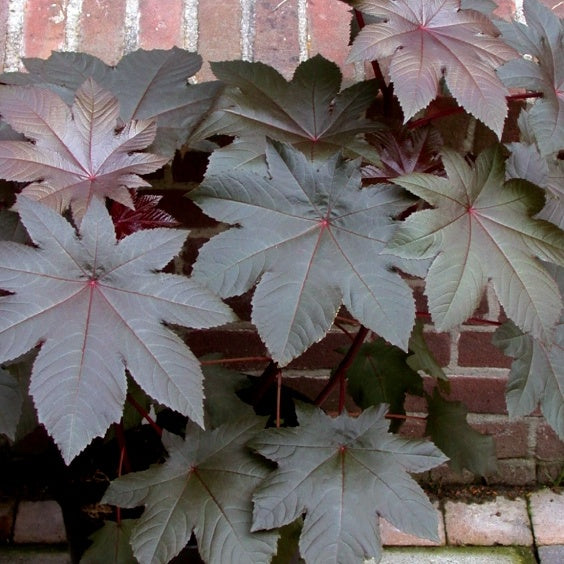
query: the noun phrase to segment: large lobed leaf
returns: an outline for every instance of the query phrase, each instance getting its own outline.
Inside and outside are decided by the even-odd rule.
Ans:
[[[506,96],[508,92],[496,75],[495,68],[516,56],[516,51],[498,38],[499,31],[485,14],[473,9],[461,9],[459,0],[348,0],[354,8],[383,19],[378,23],[374,23],[365,27],[354,41],[349,57],[349,61],[378,60],[394,86],[394,91],[400,102],[406,121],[428,105],[439,94],[440,82],[444,77],[449,90],[461,106],[488,126],[500,137],[507,112]]]
[[[0,141],[0,176],[6,179],[32,183],[23,189],[23,194],[32,199],[40,201],[61,212],[71,207],[75,218],[80,219],[91,201],[109,197],[129,207],[133,207],[128,188],[150,185],[137,175],[151,173],[165,164],[169,159],[154,154],[139,152],[153,142],[156,130],[155,121],[132,121],[116,132],[120,108],[116,99],[89,78],[79,89],[71,110],[53,91],[35,87],[5,86],[1,88],[0,103],[0,115],[15,129],[26,135],[31,141]]]
[[[276,549],[277,533],[263,532],[251,533],[252,511],[251,494],[268,473],[268,466],[244,446],[264,425],[264,420],[252,416],[222,426],[212,431],[204,431],[191,424],[187,426],[185,440],[165,432],[162,438],[170,457],[161,465],[156,465],[145,471],[129,474],[119,478],[111,483],[102,501],[126,507],[145,505],[146,509],[132,532],[131,541],[135,555],[140,562],[167,563],[187,544],[193,531],[198,542],[198,549],[203,559],[209,564],[269,562]]]
[[[560,437],[564,441],[564,313],[557,327],[554,342],[547,344],[522,333],[512,322],[507,322],[496,331],[492,341],[508,355],[514,357],[510,372],[506,393],[506,401],[509,414],[514,417],[528,415],[540,404],[543,415]],[[562,292],[564,290],[564,268],[551,268]]]
[[[208,129],[206,133],[223,133],[237,136],[239,141],[213,153],[209,169],[212,173],[241,166],[258,166],[264,162],[265,136],[295,145],[311,158],[331,154],[342,148],[355,146],[354,141],[358,134],[382,128],[377,123],[369,121],[362,116],[377,94],[376,81],[367,81],[356,84],[340,92],[342,77],[339,67],[318,54],[298,66],[291,81],[287,81],[277,70],[263,63],[257,62],[236,61],[216,62],[211,65],[215,75],[229,87],[219,110],[203,125]]]
[[[561,264],[564,260],[564,241],[561,230],[548,222],[531,218],[543,207],[544,199],[540,189],[523,180],[513,179],[505,182],[504,162],[499,147],[481,152],[474,166],[470,166],[461,156],[449,150],[442,152],[447,179],[420,173],[397,178],[395,182],[424,199],[437,209],[414,213],[402,224],[388,247],[390,251],[407,258],[436,256],[429,270],[425,286],[430,311],[439,330],[445,330],[464,322],[477,307],[487,282],[491,279],[498,297],[509,317],[525,331],[542,340],[550,341],[562,307],[560,293],[555,282],[535,257]]]
[[[249,444],[265,457],[276,462],[279,466],[259,487],[254,496],[253,530],[269,529],[287,524],[306,513],[299,545],[301,556],[308,562],[340,563],[347,564],[371,557],[379,557],[381,550],[377,516],[381,516],[403,531],[427,538],[437,539],[437,514],[422,490],[407,472],[423,472],[442,463],[447,459],[431,442],[404,439],[388,433],[388,423],[385,418],[385,407],[367,409],[357,418],[344,414],[332,419],[317,408],[299,404],[297,410],[300,427],[266,430]]]
[[[191,84],[187,81],[201,68],[202,56],[176,47],[166,50],[137,50],[124,56],[115,67],[110,67],[98,58],[85,53],[53,52],[47,60],[28,58],[23,60],[27,73],[9,73],[2,75],[2,81],[14,84],[35,84],[47,86],[71,104],[79,87],[89,78],[93,78],[96,82],[116,96],[120,106],[120,118],[124,121],[149,119],[157,121],[156,137],[150,149],[158,153],[172,158],[175,149],[190,141],[194,131],[210,110],[222,89],[220,82],[208,82],[201,84]]]
[[[182,342],[163,322],[199,328],[209,327],[233,320],[233,313],[221,301],[198,284],[181,276],[158,273],[181,248],[186,236],[186,231],[167,229],[143,230],[116,242],[112,222],[102,202],[93,201],[83,219],[79,236],[63,217],[40,203],[21,197],[17,201],[21,219],[37,248],[9,242],[0,242],[0,288],[14,293],[0,297],[0,363],[15,358],[41,343],[41,348],[33,367],[30,390],[36,405],[39,418],[60,447],[65,461],[70,462],[94,437],[103,435],[111,423],[119,420],[126,395],[126,367],[140,386],[154,399],[188,416],[198,423],[203,424],[202,375],[198,361]]]
[[[498,69],[498,75],[508,87],[523,87],[536,92],[542,92],[543,97],[535,102],[529,113],[529,123],[534,132],[541,155],[546,155],[564,149],[564,66],[562,62],[564,58],[564,25],[548,7],[536,0],[525,0],[523,5],[527,25],[518,22],[508,23],[500,23],[500,27],[507,42],[528,57],[510,61]]]
[[[194,267],[193,276],[223,297],[241,294],[258,281],[252,302],[252,319],[275,361],[284,366],[324,336],[329,329],[341,303],[361,322],[395,345],[406,350],[414,318],[414,302],[410,288],[392,268],[391,257],[380,254],[395,229],[392,217],[410,203],[394,187],[387,185],[361,191],[359,163],[346,163],[337,154],[320,164],[314,164],[301,153],[289,146],[269,143],[267,150],[269,177],[241,170],[210,177],[202,184],[193,197],[207,214],[219,220],[237,226],[212,238],[201,250]]]

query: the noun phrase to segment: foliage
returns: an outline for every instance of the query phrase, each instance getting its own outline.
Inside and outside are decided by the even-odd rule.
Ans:
[[[563,186],[563,24],[537,0],[524,0],[526,24],[494,21],[489,0],[350,0],[361,31],[353,38],[349,60],[371,62],[375,77],[344,88],[338,65],[318,55],[298,65],[291,81],[261,62],[227,61],[211,63],[218,80],[193,86],[187,79],[200,69],[201,57],[179,49],[131,52],[114,67],[82,53],[54,53],[48,60],[24,59],[27,72],[0,76],[0,177],[4,178],[0,198],[0,432],[14,442],[40,423],[53,439],[66,463],[86,457],[96,436],[117,442],[121,457],[102,502],[137,511],[123,516],[120,508],[96,535],[83,560],[169,562],[195,537],[200,555],[208,562],[276,562],[298,550],[306,562],[352,562],[380,556],[379,517],[412,534],[436,538],[435,511],[411,474],[426,471],[444,463],[488,477],[495,469],[494,441],[469,426],[464,405],[448,400],[448,371],[433,357],[427,338],[431,326],[444,332],[472,320],[486,287],[491,284],[509,320],[494,333],[494,343],[514,358],[507,391],[507,408],[512,416],[528,415],[539,404],[548,422],[564,439],[564,379],[562,332]],[[174,157],[191,161],[204,151],[208,160],[204,179],[187,184],[187,198],[219,223],[193,261],[183,251],[189,219],[167,207],[168,175],[155,188],[151,175]],[[239,296],[252,291],[250,319],[268,352],[268,358],[196,357],[184,342],[205,329],[239,321],[224,299]],[[352,340],[319,396],[295,403],[284,370],[333,329],[342,329]],[[129,463],[126,430],[137,428],[141,417],[161,436],[167,455],[148,469]],[[221,364],[267,361],[261,376],[250,378]],[[415,416],[405,408],[408,395],[427,403],[427,417]],[[517,119],[506,123],[508,103],[529,99]],[[425,438],[407,439],[396,433],[407,419]],[[415,289],[423,287],[430,311],[416,311]],[[339,414],[333,414],[324,401],[337,394]],[[350,414],[344,409],[348,398],[357,404]]]

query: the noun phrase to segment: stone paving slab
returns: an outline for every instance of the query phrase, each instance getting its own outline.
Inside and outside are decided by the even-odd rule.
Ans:
[[[520,547],[465,547],[461,548],[447,547],[439,547],[437,548],[392,548],[384,549],[380,564],[537,564],[531,549]],[[366,564],[375,564],[374,559],[366,561]]]
[[[61,543],[66,543],[67,537],[61,507],[56,501],[50,500],[37,502],[25,501],[20,502],[17,511],[13,539],[15,544],[34,543],[54,544]]]
[[[446,501],[445,506],[445,521],[447,540],[449,545],[471,545],[480,546],[501,545],[506,546],[510,545],[531,546],[533,542],[533,537],[531,532],[526,500],[522,498],[512,500],[500,497],[493,501],[477,504],[469,504],[462,502]]]
[[[540,564],[560,564],[564,563],[564,545],[552,545],[548,546],[542,546],[538,548],[539,560]]]
[[[539,546],[546,545],[564,545],[564,492],[558,494],[549,489],[545,489],[531,494],[529,500],[532,525],[536,544]]]
[[[32,548],[10,547],[12,548],[0,547],[0,564],[72,564],[72,560],[69,551],[62,549],[49,549],[45,550]]]

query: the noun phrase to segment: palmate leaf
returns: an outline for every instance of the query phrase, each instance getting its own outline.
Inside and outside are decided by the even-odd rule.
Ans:
[[[0,141],[0,177],[30,183],[21,192],[29,198],[40,201],[60,212],[71,206],[75,218],[80,220],[91,200],[109,197],[129,207],[133,207],[128,188],[150,185],[137,174],[147,174],[163,166],[169,160],[165,157],[139,152],[153,141],[156,130],[155,121],[131,121],[116,133],[119,109],[117,100],[89,78],[79,89],[71,110],[57,95],[49,90],[33,87],[1,86],[0,115],[15,129],[26,135],[31,141]]]
[[[211,64],[214,75],[230,87],[226,92],[225,101],[221,108],[204,127],[214,127],[205,134],[220,133],[238,136],[239,141],[213,153],[209,170],[215,173],[221,170],[253,165],[260,166],[264,162],[265,136],[297,146],[311,158],[331,154],[347,146],[353,147],[353,142],[358,134],[382,128],[379,124],[369,121],[362,116],[377,94],[376,81],[366,81],[352,86],[340,92],[342,77],[339,66],[317,54],[298,66],[291,81],[287,81],[279,72],[264,63],[239,61],[216,62]]]
[[[300,542],[300,554],[307,562],[344,563],[361,562],[363,558],[379,557],[381,551],[377,515],[381,516],[403,531],[427,538],[437,539],[437,514],[422,490],[408,473],[425,471],[444,462],[447,458],[430,442],[400,438],[387,432],[388,424],[385,418],[385,407],[367,409],[357,418],[344,414],[332,419],[317,408],[300,404],[297,409],[300,427],[266,430],[248,444],[265,457],[276,462],[279,466],[258,488],[254,496],[253,530],[269,529],[290,523],[306,511]]]
[[[184,277],[158,273],[180,250],[187,235],[186,231],[167,229],[143,230],[116,242],[112,222],[102,202],[94,200],[83,219],[79,238],[70,224],[56,212],[37,202],[21,197],[17,201],[21,219],[37,248],[9,242],[0,242],[0,288],[14,293],[0,298],[0,362],[14,359],[42,342],[41,349],[34,363],[30,388],[40,420],[54,438],[68,463],[95,437],[103,435],[111,423],[119,421],[126,395],[126,367],[140,386],[154,399],[188,416],[198,423],[203,424],[202,375],[198,361],[176,335],[162,323],[204,328],[224,323],[235,318],[230,309],[200,285]]]
[[[403,223],[388,246],[389,251],[408,258],[436,256],[428,272],[426,288],[430,311],[438,329],[445,330],[464,322],[476,309],[488,279],[492,280],[495,291],[508,316],[521,328],[542,340],[550,341],[556,323],[560,317],[561,299],[557,284],[534,256],[559,264],[564,262],[564,240],[561,230],[548,222],[531,218],[543,208],[544,199],[540,189],[525,181],[513,179],[505,182],[504,162],[498,146],[479,154],[475,166],[470,166],[461,156],[449,150],[443,151],[443,162],[448,178],[425,174],[412,174],[393,181],[426,200],[437,209],[414,213]]]
[[[438,95],[440,80],[444,77],[449,90],[460,105],[488,126],[500,137],[507,112],[506,96],[508,92],[496,75],[495,70],[499,65],[517,56],[516,51],[498,38],[499,32],[488,17],[479,11],[460,8],[460,0],[348,0],[352,6],[371,15],[383,18],[383,22],[370,24],[363,29],[353,43],[348,61],[378,60],[394,86],[394,91],[400,102],[406,121],[428,105]]]
[[[523,178],[545,189],[546,204],[536,217],[547,220],[557,225],[560,229],[564,229],[564,161],[554,157],[553,155],[541,156],[536,145],[523,143],[509,143],[508,148],[512,151],[507,162],[506,173],[508,178]]]
[[[79,87],[90,77],[117,97],[120,107],[120,117],[123,121],[157,119],[157,133],[150,149],[160,154],[172,157],[175,150],[191,139],[193,132],[210,110],[222,89],[220,82],[208,82],[201,84],[190,84],[187,80],[201,68],[202,56],[176,47],[166,50],[137,50],[124,56],[115,67],[110,67],[98,58],[85,53],[53,52],[48,59],[23,58],[27,73],[7,73],[1,76],[3,82],[22,85],[37,84],[49,87],[70,105]]]
[[[405,414],[404,405],[406,394],[423,395],[423,385],[422,380],[418,373],[411,369],[407,363],[408,354],[397,347],[390,346],[380,338],[372,342],[363,345],[347,372],[347,390],[357,405],[364,409],[370,406],[376,406],[382,403],[388,404],[391,414]],[[391,422],[390,427],[393,432],[399,428],[401,422],[396,419]]]
[[[506,394],[506,401],[509,414],[516,417],[530,414],[540,404],[543,415],[560,437],[564,441],[564,313],[557,327],[554,343],[545,344],[523,333],[511,322],[507,322],[497,330],[493,337],[493,343],[506,354],[515,358],[510,371]],[[562,293],[564,290],[564,268],[551,266],[552,271]]]
[[[529,57],[510,61],[502,66],[498,71],[498,75],[508,87],[523,87],[533,91],[542,92],[543,98],[536,101],[529,112],[529,123],[535,135],[542,156],[564,149],[564,67],[562,63],[564,56],[564,25],[548,7],[535,0],[525,0],[523,5],[527,25],[517,22],[500,24],[505,41]]]
[[[252,319],[274,360],[284,366],[325,335],[332,323],[341,303],[362,323],[393,344],[406,349],[414,319],[414,301],[410,289],[397,273],[391,270],[393,263],[380,253],[396,227],[391,218],[410,203],[393,187],[386,185],[364,190],[360,189],[359,163],[347,163],[337,155],[316,166],[301,153],[287,145],[269,143],[267,150],[269,177],[241,170],[209,177],[193,195],[193,199],[211,217],[237,226],[212,238],[201,250],[193,269],[193,276],[223,297],[241,294],[258,281],[252,302]]]
[[[136,521],[131,519],[123,519],[118,523],[111,521],[106,521],[102,527],[89,537],[93,544],[86,550],[80,560],[80,564],[136,564],[137,560],[134,558],[132,549],[130,543],[130,539],[133,527],[136,525]]]
[[[435,388],[433,396],[428,397],[428,413],[425,433],[445,455],[449,456],[449,465],[456,473],[461,473],[464,468],[478,475],[485,476],[496,471],[496,451],[493,437],[482,434],[470,426],[467,421],[467,410],[462,402],[445,400]]]
[[[553,343],[547,345],[534,339],[529,335],[523,334],[512,322],[508,322],[495,332],[493,341],[504,353],[515,358],[511,367],[506,393],[507,408],[510,416],[515,417],[527,415],[536,409],[539,402],[544,416],[563,441],[564,439],[564,322],[561,322],[556,331],[556,336]]]
[[[134,553],[140,562],[166,563],[182,550],[194,531],[201,557],[209,564],[254,564],[258,562],[268,562],[276,550],[277,534],[268,532],[251,533],[252,511],[252,492],[268,473],[269,467],[245,447],[246,443],[264,427],[265,420],[252,416],[222,426],[212,431],[203,431],[191,423],[187,426],[185,440],[165,432],[162,439],[170,457],[163,464],[153,466],[146,471],[129,474],[112,481],[101,502],[127,507],[147,506],[131,536]]]

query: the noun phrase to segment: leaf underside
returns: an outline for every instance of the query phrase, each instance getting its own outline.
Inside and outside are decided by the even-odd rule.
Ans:
[[[358,163],[346,163],[336,154],[319,166],[311,162],[300,152],[287,145],[269,143],[267,150],[269,177],[241,170],[207,178],[192,197],[209,216],[236,226],[213,238],[201,248],[192,276],[223,297],[242,294],[258,281],[252,302],[252,320],[275,361],[284,366],[327,333],[342,303],[362,323],[393,344],[406,350],[414,318],[414,304],[411,290],[394,270],[393,257],[379,254],[396,228],[391,218],[410,203],[393,186],[381,185],[373,189],[361,190]]]
[[[481,153],[472,167],[461,156],[449,150],[442,151],[447,179],[425,174],[411,174],[393,181],[432,204],[437,209],[421,211],[411,215],[400,227],[388,247],[390,251],[406,258],[435,257],[425,281],[430,310],[438,330],[450,329],[468,319],[477,307],[487,282],[491,278],[496,293],[508,316],[523,330],[541,340],[550,341],[562,307],[560,293],[555,282],[535,257],[561,264],[564,260],[564,241],[561,230],[550,223],[530,217],[542,209],[544,201],[541,191],[526,181],[513,179],[505,183],[504,163],[499,148],[494,147]]]
[[[66,462],[70,462],[94,437],[103,435],[111,423],[119,421],[126,395],[126,367],[140,386],[154,399],[188,416],[198,423],[203,424],[202,375],[198,361],[180,339],[164,323],[204,328],[233,320],[233,313],[216,297],[188,278],[158,272],[179,252],[186,237],[185,230],[157,229],[137,232],[117,242],[109,215],[101,201],[93,201],[82,221],[79,238],[74,229],[63,217],[39,203],[20,196],[18,203],[20,216],[37,248],[9,242],[0,242],[0,287],[14,293],[0,297],[0,362],[16,358],[42,342],[41,349],[33,365],[30,392],[36,404],[39,418],[60,448]]]
[[[381,548],[378,527],[378,514],[400,529],[425,538],[437,539],[437,514],[424,493],[408,473],[427,470],[445,461],[444,455],[430,442],[408,440],[388,433],[388,423],[385,418],[386,407],[366,409],[357,419],[344,414],[332,419],[317,408],[300,403],[297,407],[299,427],[266,430],[250,443],[260,454],[278,463],[278,468],[270,474],[254,494],[253,530],[269,529],[290,523],[306,512],[299,545],[301,556],[308,562],[331,562],[348,563],[371,557],[380,558]]]
[[[128,507],[145,506],[145,510],[133,531],[131,540],[135,556],[142,562],[168,563],[187,544],[193,531],[197,539],[200,555],[208,564],[269,562],[276,549],[278,534],[267,532],[251,533],[252,509],[251,497],[254,490],[268,473],[268,467],[244,446],[264,425],[264,420],[253,416],[224,425],[213,431],[204,431],[192,424],[187,426],[185,440],[165,432],[162,438],[170,457],[161,465],[156,465],[143,472],[132,473],[112,481],[101,502]]]
[[[352,45],[349,61],[378,60],[394,87],[394,91],[400,102],[406,121],[428,105],[439,93],[441,79],[445,79],[447,87],[459,104],[493,130],[500,138],[507,113],[506,96],[508,92],[496,75],[495,68],[518,55],[515,50],[498,38],[499,32],[487,16],[477,10],[461,9],[459,0],[348,0],[353,7],[383,20],[366,26],[358,35]]]

